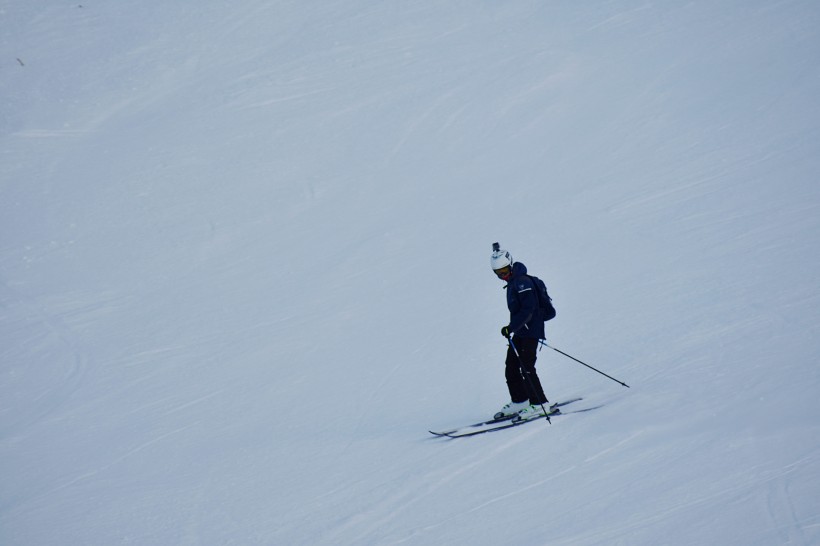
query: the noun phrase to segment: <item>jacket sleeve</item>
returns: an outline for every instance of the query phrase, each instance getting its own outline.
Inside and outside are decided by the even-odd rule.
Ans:
[[[512,296],[513,304],[510,309],[511,314],[509,328],[511,333],[516,333],[523,328],[531,319],[533,315],[538,309],[537,295],[533,283],[529,277],[523,276],[513,281],[508,287],[508,290],[512,290]]]

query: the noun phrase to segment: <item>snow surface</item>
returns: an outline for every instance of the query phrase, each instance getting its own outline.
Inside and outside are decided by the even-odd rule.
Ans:
[[[135,2],[5,0],[0,9],[0,545],[390,545],[705,545],[820,544],[820,252],[820,4],[813,1],[465,1],[283,0]],[[507,400],[503,376],[505,305],[501,285],[487,265],[494,240],[547,281],[559,314],[548,326],[549,343],[631,385],[629,390],[548,349],[541,353],[538,366],[552,401],[581,395],[590,411],[465,440],[437,440],[426,432],[487,418]]]

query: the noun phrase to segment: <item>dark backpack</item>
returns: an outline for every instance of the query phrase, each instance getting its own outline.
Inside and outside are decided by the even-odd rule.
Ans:
[[[537,277],[531,275],[527,275],[532,279],[535,289],[542,318],[546,322],[556,317],[556,310],[552,304],[552,300],[547,291],[547,287],[543,281]]]

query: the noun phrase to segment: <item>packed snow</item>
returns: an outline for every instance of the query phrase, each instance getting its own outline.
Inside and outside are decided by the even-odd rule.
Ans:
[[[820,4],[810,1],[726,0],[664,3],[641,0],[544,1],[193,0],[131,2],[6,0],[0,7],[0,545],[77,545],[744,545],[820,545],[820,183]],[[548,348],[539,353],[538,370],[551,402],[583,396],[572,408],[588,410],[472,438],[446,440],[427,433],[488,418],[508,400],[503,373],[506,342],[498,332],[508,318],[502,286],[488,265],[496,240],[547,283],[559,316],[546,325],[549,344],[630,385],[628,389]]]

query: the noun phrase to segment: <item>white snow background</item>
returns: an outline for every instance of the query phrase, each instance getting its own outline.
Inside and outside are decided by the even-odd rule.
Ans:
[[[820,182],[820,4],[813,1],[467,1],[283,0],[136,2],[5,0],[0,6],[0,543],[4,545],[664,545],[820,545]],[[574,407],[597,409],[468,439],[443,440],[426,432],[487,418],[508,400],[503,375],[505,307],[503,287],[489,269],[490,246],[496,240],[547,282],[559,314],[548,326],[549,343],[631,385],[629,390],[547,348],[540,353],[539,370],[551,401],[584,396]]]

